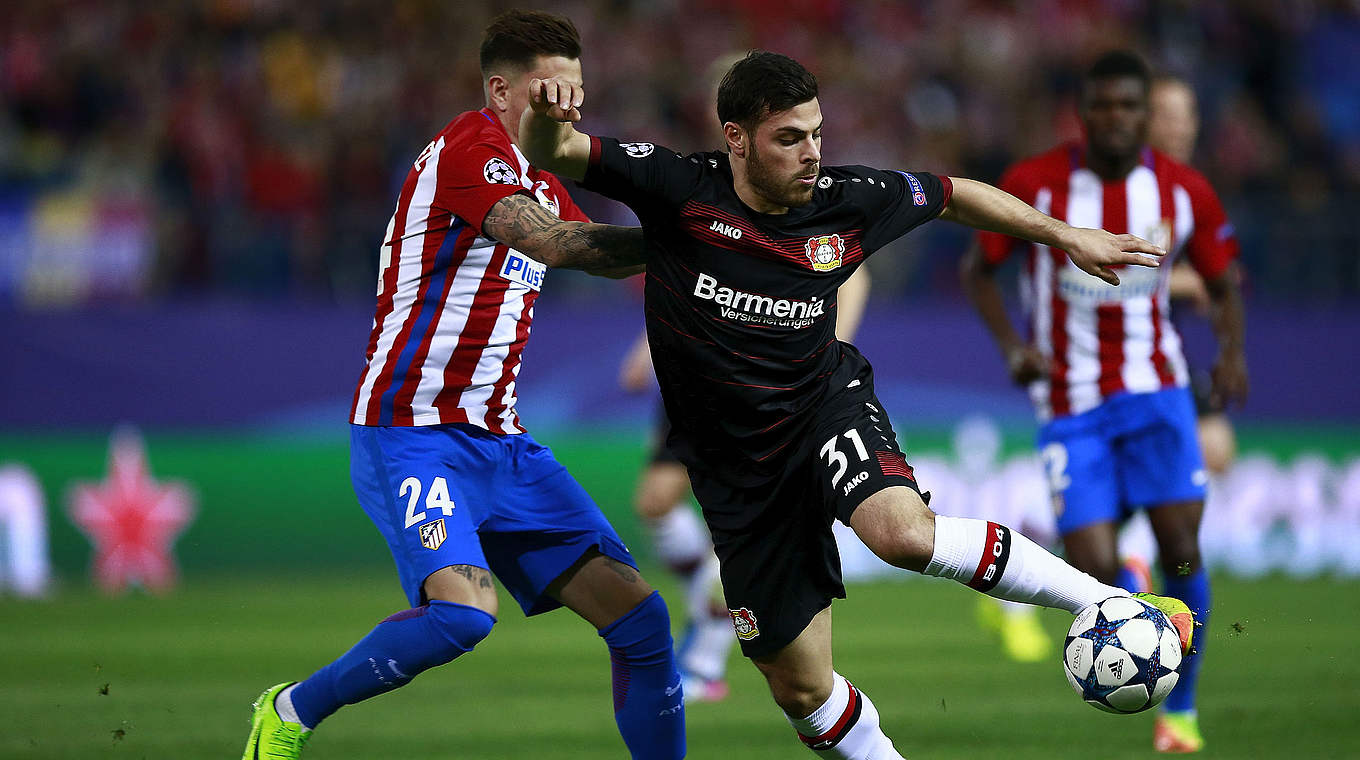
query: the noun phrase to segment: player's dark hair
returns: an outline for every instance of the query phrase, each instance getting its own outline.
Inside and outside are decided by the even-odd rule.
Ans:
[[[787,110],[818,97],[817,79],[798,62],[781,54],[754,49],[730,67],[722,79],[717,92],[717,114],[720,124],[731,122],[749,128],[761,119],[771,114]]]
[[[532,66],[538,56],[560,56],[570,59],[579,59],[581,52],[580,35],[572,21],[565,17],[543,12],[516,9],[504,12],[495,17],[486,28],[480,50],[480,66],[484,76],[488,75],[495,66],[507,64],[524,67]]]
[[[1086,72],[1085,81],[1089,82],[1102,81],[1118,78],[1134,78],[1141,82],[1145,91],[1150,87],[1152,76],[1149,68],[1140,56],[1129,50],[1115,50],[1104,54],[1094,62]]]

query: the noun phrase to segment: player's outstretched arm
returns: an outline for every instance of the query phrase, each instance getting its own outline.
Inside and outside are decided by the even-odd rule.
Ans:
[[[525,194],[517,193],[501,199],[494,204],[483,221],[483,231],[491,237],[551,267],[583,270],[591,274],[619,278],[642,272],[645,259],[642,229],[629,227],[562,220]]]
[[[1119,277],[1107,267],[1118,265],[1158,266],[1165,250],[1131,234],[1116,235],[1099,229],[1075,228],[1042,213],[1010,194],[991,185],[967,179],[951,177],[953,191],[941,218],[974,227],[1036,242],[1066,251],[1073,262],[1080,269],[1113,285],[1119,284]]]
[[[535,79],[529,81],[530,96],[529,105],[521,116],[519,139],[521,149],[532,165],[560,176],[569,177],[578,181],[583,180],[589,163],[591,144],[589,135],[577,131],[572,124],[581,118],[580,109],[584,96],[583,88],[555,78]]]
[[[838,340],[852,342],[862,321],[871,286],[871,278],[867,266],[862,265],[839,287],[837,295],[837,315],[835,331]]]

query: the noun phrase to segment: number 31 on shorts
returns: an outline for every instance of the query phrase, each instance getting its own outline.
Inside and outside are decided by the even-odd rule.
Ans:
[[[441,476],[436,476],[432,481],[424,502],[425,511],[416,512],[422,491],[422,484],[418,478],[411,476],[403,480],[399,489],[399,496],[407,498],[404,528],[410,528],[426,519],[428,512],[439,510],[446,516],[452,515],[455,504],[450,497],[446,480]]]
[[[835,469],[831,479],[831,488],[836,488],[848,469],[849,464],[847,456],[838,449],[839,439],[844,438],[850,441],[856,454],[861,462],[868,461],[869,455],[857,430],[851,429],[832,437],[820,448],[819,455],[826,460],[827,464]]]

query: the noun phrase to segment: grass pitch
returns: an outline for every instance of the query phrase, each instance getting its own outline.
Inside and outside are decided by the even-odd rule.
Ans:
[[[404,605],[394,578],[377,572],[339,577],[227,578],[191,581],[170,598],[135,596],[115,600],[72,589],[45,603],[0,599],[0,758],[235,758],[246,736],[249,702],[263,688],[281,680],[303,677],[347,647],[382,617]],[[945,581],[912,580],[853,586],[850,600],[836,604],[837,668],[873,697],[898,748],[909,758],[1150,758],[1150,716],[1109,716],[1081,704],[1064,681],[1058,655],[1039,665],[1011,664],[975,622],[976,595]],[[564,611],[527,621],[504,599],[500,624],[474,654],[423,675],[405,689],[341,711],[321,727],[308,750],[307,758],[422,758],[566,760],[627,757],[611,719],[607,650],[588,625]],[[1360,662],[1352,649],[1360,616],[1360,583],[1271,579],[1252,582],[1218,580],[1215,617],[1208,630],[1207,663],[1202,690],[1201,719],[1208,743],[1204,758],[1360,757]],[[689,757],[749,760],[809,757],[775,708],[755,670],[733,655],[730,700],[688,709]],[[1066,628],[1068,616],[1048,610],[1043,621],[1056,637]]]

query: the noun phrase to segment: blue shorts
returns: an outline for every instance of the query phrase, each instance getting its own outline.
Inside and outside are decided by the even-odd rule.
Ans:
[[[448,566],[469,565],[491,570],[529,616],[555,609],[561,604],[543,592],[591,548],[636,568],[635,561],[595,503],[546,448],[527,435],[497,435],[471,425],[453,424],[436,426],[400,427],[351,426],[351,477],[358,500],[386,540],[395,560],[402,586],[413,606],[423,603],[422,582],[435,571]]]
[[[1198,441],[1194,403],[1188,388],[1174,388],[1151,393],[1123,394],[1110,397],[1093,410],[1051,421],[1040,429],[1037,441],[1055,506],[1058,530],[1062,535],[1094,523],[1119,521],[1133,509],[1154,507],[1169,503],[1204,500],[1207,478]]]

